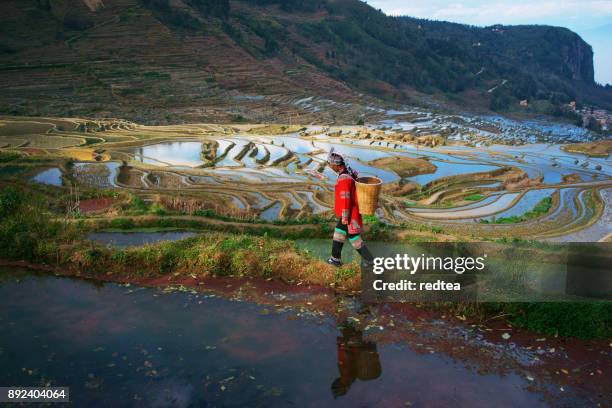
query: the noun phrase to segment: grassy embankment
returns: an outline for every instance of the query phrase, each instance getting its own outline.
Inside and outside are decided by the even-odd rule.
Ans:
[[[612,151],[612,140],[607,139],[593,142],[570,144],[562,146],[562,149],[568,152],[573,153],[577,153],[586,155],[590,157],[602,157],[607,158]]]
[[[167,242],[126,249],[103,247],[84,240],[86,227],[79,222],[69,222],[49,212],[48,197],[21,191],[13,187],[5,187],[0,194],[0,260],[23,260],[32,264],[43,264],[61,274],[117,281],[143,281],[160,278],[197,280],[209,276],[247,276],[279,279],[289,283],[300,282],[336,287],[339,291],[347,293],[360,291],[360,274],[356,264],[351,264],[337,270],[296,247],[294,241],[261,235],[220,232],[206,232],[199,236],[174,242]],[[582,338],[606,338],[612,336],[612,302],[528,303],[450,304],[438,305],[484,321],[491,316],[503,315],[513,324],[543,333]]]
[[[524,222],[541,216],[547,214],[551,207],[552,207],[553,201],[552,197],[548,196],[539,201],[533,208],[533,209],[520,215],[508,217],[494,218],[490,221],[484,219],[479,222],[486,224],[492,223],[497,224],[511,224]]]
[[[484,197],[484,195],[479,193],[475,193],[464,197],[465,202],[466,201],[479,201],[483,199]]]
[[[45,196],[25,196],[23,192],[9,187],[0,192],[0,259],[11,260],[24,260],[31,263],[48,265],[64,273],[96,278],[121,280],[154,278],[166,275],[177,277],[234,276],[249,276],[272,277],[288,281],[301,281],[315,284],[334,285],[343,290],[350,291],[359,290],[358,265],[352,264],[336,269],[298,249],[292,240],[253,235],[221,232],[205,232],[200,236],[175,242],[168,242],[127,249],[106,248],[84,240],[86,230],[81,223],[58,219],[48,212]]]

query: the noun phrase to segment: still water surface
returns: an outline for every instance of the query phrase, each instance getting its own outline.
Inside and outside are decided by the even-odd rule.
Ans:
[[[545,406],[541,396],[527,390],[526,380],[516,375],[480,374],[466,364],[441,355],[416,353],[408,348],[390,344],[377,346],[358,331],[348,328],[339,330],[334,319],[318,315],[297,317],[287,310],[268,312],[258,304],[221,298],[205,293],[173,292],[67,279],[7,269],[0,271],[0,348],[0,384],[25,385],[49,384],[70,387],[72,402],[78,406],[306,406],[322,406],[334,403],[340,406],[402,406],[407,401],[432,406]]]

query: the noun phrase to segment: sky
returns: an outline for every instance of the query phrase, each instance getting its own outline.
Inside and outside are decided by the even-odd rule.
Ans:
[[[542,24],[566,27],[578,33],[593,47],[595,55],[595,80],[603,84],[612,82],[612,0],[366,0],[367,3],[389,15],[406,15],[415,17],[485,26],[496,24]]]

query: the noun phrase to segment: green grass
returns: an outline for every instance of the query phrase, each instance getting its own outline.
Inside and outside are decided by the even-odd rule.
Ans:
[[[525,213],[517,216],[507,217],[495,218],[491,221],[487,220],[481,220],[480,222],[484,224],[494,223],[495,224],[511,224],[524,222],[541,216],[547,214],[552,206],[552,197],[548,196],[550,197],[546,197],[536,204],[532,210]]]
[[[478,201],[482,199],[483,199],[484,195],[482,194],[476,193],[478,194],[473,194],[468,196],[464,198],[464,200],[469,201]]]
[[[612,302],[593,301],[591,302],[550,302],[528,303],[493,303],[484,305],[485,312],[492,315],[502,313],[510,315],[508,320],[515,325],[532,331],[549,335],[555,335],[585,339],[598,338],[612,338]]]
[[[148,211],[148,206],[141,198],[137,196],[133,196],[130,201],[130,210],[140,213],[144,213]]]
[[[84,240],[86,219],[71,223],[55,219],[57,215],[50,212],[53,196],[27,191],[14,187],[3,187],[0,191],[0,258],[22,260],[54,266],[63,271],[75,270],[88,277],[102,276],[106,279],[147,278],[170,275],[179,276],[246,276],[275,277],[290,281],[306,277],[313,283],[329,284],[329,279],[342,284],[355,282],[358,270],[352,266],[339,270],[332,276],[326,272],[322,262],[296,249],[294,239],[306,236],[306,228],[300,229],[294,237],[274,238],[273,233],[284,234],[283,230],[259,227],[247,234],[243,231],[229,232],[206,231],[199,236],[173,242],[168,242],[127,249],[104,248]],[[458,304],[449,303],[444,307],[460,309],[465,313],[470,311],[483,318],[505,314],[510,323],[539,333],[588,339],[612,337],[612,302],[587,301],[575,302]],[[118,218],[106,221],[106,227],[122,230],[146,227],[133,220]],[[162,218],[148,221],[147,227],[160,228],[176,227],[177,222]],[[146,203],[134,198],[131,205],[140,210]],[[183,228],[194,228],[193,220],[185,220]],[[374,223],[371,228],[387,229],[384,224]],[[313,231],[316,237],[321,233],[331,231]]]
[[[0,152],[0,163],[4,163],[13,161],[21,158],[23,156],[20,154],[15,152],[1,151]]]

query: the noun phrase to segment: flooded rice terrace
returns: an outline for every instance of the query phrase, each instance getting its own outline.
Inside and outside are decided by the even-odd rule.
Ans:
[[[303,406],[468,407],[492,407],[603,406],[611,400],[601,392],[591,389],[597,378],[583,382],[556,375],[547,355],[561,356],[571,351],[558,346],[556,354],[500,341],[490,341],[477,332],[458,328],[444,321],[386,311],[392,321],[377,320],[376,314],[357,314],[354,301],[335,299],[331,293],[300,291],[284,293],[273,286],[257,288],[237,279],[216,283],[227,293],[147,288],[38,275],[21,270],[3,269],[0,274],[0,384],[70,386],[71,405],[94,407],[282,406],[295,405]],[[248,288],[257,295],[258,303],[248,300]]]
[[[46,167],[31,176],[31,181],[56,186],[74,183],[102,188],[128,189],[143,194],[160,194],[177,191],[201,200],[202,209],[212,209],[225,216],[257,219],[263,223],[304,219],[314,215],[329,215],[332,207],[335,174],[325,166],[326,157],[332,148],[345,156],[351,166],[361,174],[379,177],[385,183],[377,216],[382,222],[398,225],[404,223],[449,226],[454,232],[494,238],[502,229],[505,235],[553,240],[585,230],[580,239],[594,241],[609,239],[612,226],[591,228],[611,204],[604,189],[612,187],[612,165],[609,157],[592,157],[564,150],[563,143],[594,141],[597,135],[575,126],[538,121],[516,121],[504,118],[437,114],[418,110],[388,111],[385,119],[367,126],[326,126],[284,127],[269,131],[269,126],[216,127],[208,132],[202,129],[207,125],[185,125],[160,129],[136,125],[112,132],[110,141],[98,145],[105,156],[105,163],[77,162],[64,168]],[[532,219],[526,217],[541,201],[552,199],[547,213]],[[492,219],[513,217],[516,225],[497,226]],[[130,138],[128,144],[111,142],[116,137]],[[538,222],[545,215],[547,222]]]

